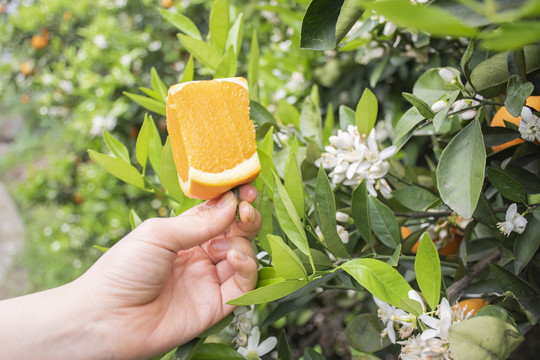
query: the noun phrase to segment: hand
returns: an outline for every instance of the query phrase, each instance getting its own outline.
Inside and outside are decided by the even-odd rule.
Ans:
[[[97,314],[115,358],[145,358],[168,350],[193,338],[229,314],[235,307],[225,303],[255,288],[257,277],[257,263],[251,242],[262,225],[260,214],[251,205],[258,193],[252,185],[243,185],[239,191],[240,204],[239,208],[240,220],[235,221],[237,200],[235,195],[231,192],[193,208],[174,218],[156,218],[145,221],[103,255],[89,271],[76,281],[77,285],[85,293],[82,298],[89,310]]]

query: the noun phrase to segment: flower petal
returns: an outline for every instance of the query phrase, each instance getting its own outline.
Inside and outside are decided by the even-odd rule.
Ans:
[[[258,346],[257,351],[258,356],[262,356],[266,354],[272,350],[277,344],[277,338],[273,336],[266,339]]]

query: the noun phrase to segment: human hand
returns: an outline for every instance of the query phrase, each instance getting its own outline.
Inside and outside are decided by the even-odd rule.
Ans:
[[[190,340],[229,314],[235,307],[225,303],[254,288],[257,280],[257,263],[251,242],[261,227],[261,216],[251,205],[258,193],[252,185],[242,185],[239,190],[240,206],[240,220],[235,221],[237,199],[232,192],[225,193],[221,198],[210,200],[174,218],[158,218],[147,220],[104,254],[89,271],[76,281],[79,288],[86,292],[83,299],[91,311],[99,315],[101,327],[108,335],[114,358],[145,358],[165,351]]]

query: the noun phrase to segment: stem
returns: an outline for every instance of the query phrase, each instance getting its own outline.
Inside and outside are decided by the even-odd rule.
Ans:
[[[409,213],[402,213],[394,212],[395,217],[405,217],[413,219],[429,217],[437,218],[450,216],[454,213],[453,210],[430,210],[432,211],[428,211]]]
[[[433,190],[428,187],[415,183],[413,181],[402,179],[390,173],[389,173],[386,175],[394,179],[399,182],[406,184],[410,186],[416,186],[424,189],[435,195],[437,195]]]
[[[501,253],[499,249],[498,249],[471,268],[471,272],[451,285],[447,290],[448,297],[449,301],[456,298],[472,281],[472,280],[488,267],[490,263],[494,262],[500,257]]]

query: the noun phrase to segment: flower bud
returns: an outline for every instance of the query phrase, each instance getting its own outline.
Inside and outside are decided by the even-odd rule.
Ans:
[[[444,109],[447,105],[447,101],[443,100],[440,100],[436,102],[431,106],[431,110],[436,113],[437,113]]]
[[[445,82],[455,84],[456,80],[456,74],[450,70],[446,68],[442,68],[439,70],[439,74],[441,77]]]
[[[337,211],[336,214],[336,220],[339,222],[348,222],[349,220],[349,215],[345,213]]]
[[[476,114],[476,110],[472,109],[470,109],[460,114],[460,118],[463,120],[470,120],[474,118]]]

